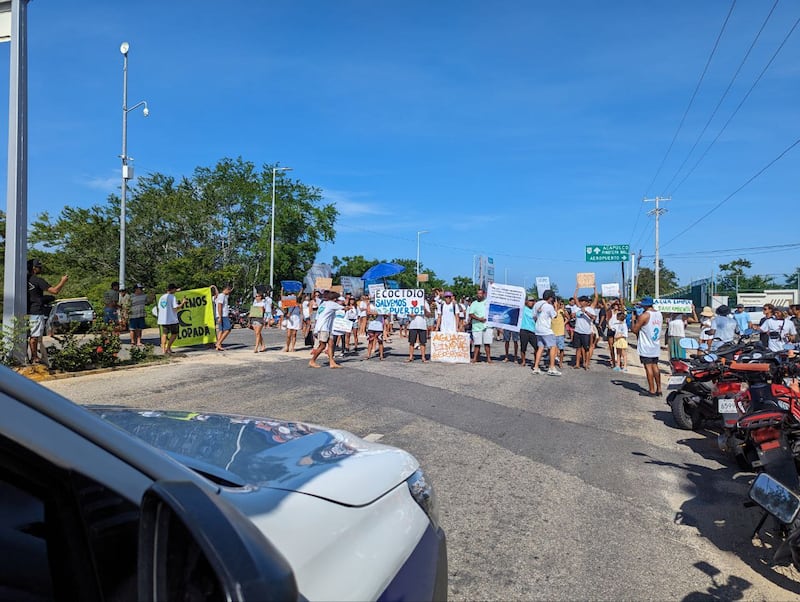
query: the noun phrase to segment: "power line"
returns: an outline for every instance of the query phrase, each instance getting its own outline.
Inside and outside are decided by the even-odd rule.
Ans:
[[[738,112],[784,46],[800,22],[800,16],[795,22],[754,82],[716,136],[708,146],[695,164],[677,185],[673,190],[673,194],[692,174],[704,159],[710,150],[722,134]]]
[[[711,52],[706,62],[705,66],[673,137],[671,142],[660,163],[656,173],[647,188],[646,195],[657,179],[673,147],[682,128],[689,111],[692,106],[712,60],[718,47],[719,43],[736,4],[736,0],[733,1],[726,17],[718,34]]]
[[[675,172],[665,188],[668,189],[672,184],[686,164],[713,120],[717,112],[728,94],[766,26],[772,15],[780,0],[775,0],[773,6],[764,20],[753,41],[749,47],[732,77],[728,85],[718,101],[711,114],[683,161]]]
[[[718,209],[730,199],[756,179],[784,156],[791,150],[800,143],[800,138],[798,138],[777,156],[726,197],[695,221],[661,246],[666,246],[693,228],[712,213]]]
[[[661,257],[679,258],[694,257],[701,253],[703,256],[726,255],[745,252],[749,254],[764,254],[782,252],[800,247],[800,242],[784,244],[741,248],[721,249],[706,251],[696,251],[680,253],[665,254]],[[643,257],[653,257],[653,255],[643,255]]]

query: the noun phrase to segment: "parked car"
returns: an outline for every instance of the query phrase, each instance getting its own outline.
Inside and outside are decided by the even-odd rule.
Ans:
[[[79,298],[61,299],[54,302],[46,323],[46,332],[48,336],[69,331],[78,332],[88,332],[97,316],[95,311],[88,299],[84,297]]]
[[[82,407],[0,366],[0,554],[0,584],[4,599],[120,600],[294,600],[445,599],[447,592],[447,557],[445,535],[438,524],[434,492],[414,457],[399,449],[368,442],[349,433],[296,422],[191,412],[149,411],[111,407]]]

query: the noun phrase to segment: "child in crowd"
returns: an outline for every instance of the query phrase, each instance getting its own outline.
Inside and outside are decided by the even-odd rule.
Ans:
[[[621,311],[616,314],[616,320],[613,324],[614,334],[614,340],[613,345],[615,352],[614,357],[616,364],[613,370],[627,372],[627,353],[628,343],[627,339],[628,333],[628,329],[626,321],[626,315],[624,311]]]

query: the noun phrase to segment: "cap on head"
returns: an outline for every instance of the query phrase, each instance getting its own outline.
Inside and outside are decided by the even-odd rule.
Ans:
[[[444,292],[444,297],[453,297],[453,293],[449,291],[445,291],[447,292]]]
[[[744,308],[744,304],[740,303],[739,303],[735,306],[738,308]]]
[[[137,283],[134,287],[134,291],[139,290],[144,290],[144,288],[142,284],[141,283]]]
[[[652,307],[654,303],[653,299],[651,296],[647,296],[643,298],[642,299],[640,303],[642,307]]]

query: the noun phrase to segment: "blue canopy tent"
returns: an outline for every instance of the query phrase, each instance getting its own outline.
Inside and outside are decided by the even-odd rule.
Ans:
[[[388,262],[384,263],[379,263],[367,270],[362,277],[363,280],[379,280],[394,276],[406,270],[405,267],[399,264]]]
[[[303,285],[300,281],[282,280],[281,283],[281,287],[285,293],[294,294],[302,292]]]

